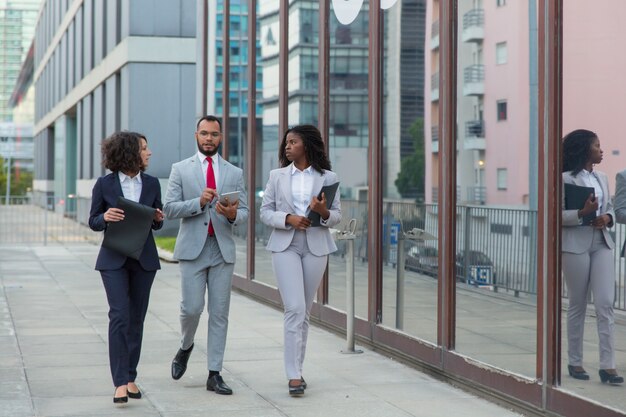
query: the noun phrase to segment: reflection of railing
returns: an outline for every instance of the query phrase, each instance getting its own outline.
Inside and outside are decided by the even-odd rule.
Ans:
[[[476,137],[485,138],[485,126],[483,120],[474,120],[470,121],[465,121],[465,137]]]
[[[439,88],[439,72],[437,72],[431,75],[431,90],[438,90]]]
[[[463,17],[463,29],[467,29],[471,27],[484,27],[484,9],[473,9],[466,13]]]
[[[439,36],[439,29],[440,23],[439,25],[439,20],[437,20],[432,23],[431,32],[431,37],[434,38]]]
[[[537,212],[525,209],[508,209],[469,205],[458,205],[456,209],[456,274],[458,283],[469,283],[477,270],[487,271],[493,291],[507,292],[515,296],[536,294],[536,270]],[[99,242],[103,234],[92,231],[86,226],[91,199],[69,196],[64,198],[42,195],[25,197],[10,197],[8,206],[4,204],[5,198],[0,196],[0,244],[62,242]],[[422,204],[403,202],[383,201],[383,232],[380,244],[383,251],[383,260],[390,268],[395,266],[397,251],[397,234],[401,223],[405,231],[418,227],[438,237],[438,213],[436,204]],[[368,263],[368,201],[342,200],[342,211],[343,223],[335,227],[341,230],[350,219],[357,219],[355,247],[355,261]],[[438,241],[434,240],[415,245],[406,244],[406,268],[425,275],[438,275]],[[625,264],[618,251],[614,251],[616,278],[615,309],[626,310]],[[256,216],[255,240],[264,245],[273,230],[261,222],[258,215],[261,202],[259,198],[249,215]],[[626,237],[626,225],[616,225],[609,233],[620,246]],[[245,224],[234,228],[235,235],[245,239],[247,232]],[[345,242],[337,242],[339,250],[333,255],[344,256],[346,252]],[[436,201],[437,187],[433,187],[433,197]]]
[[[476,83],[484,81],[484,65],[478,64],[477,64],[466,67],[464,70],[464,81],[467,85],[467,83]]]
[[[467,188],[467,202],[470,203],[481,204],[485,204],[486,200],[486,187],[482,186],[471,186]]]
[[[435,142],[439,140],[439,135],[438,126],[432,126],[431,131],[431,138],[433,142]]]

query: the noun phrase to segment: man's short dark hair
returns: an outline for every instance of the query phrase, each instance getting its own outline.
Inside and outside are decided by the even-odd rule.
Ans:
[[[198,129],[201,122],[204,121],[213,122],[217,122],[219,126],[221,133],[221,128],[222,128],[220,119],[215,116],[211,115],[206,115],[204,116],[198,120],[196,128],[196,130]]]

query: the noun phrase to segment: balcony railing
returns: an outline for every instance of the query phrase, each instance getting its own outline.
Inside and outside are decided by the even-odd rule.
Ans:
[[[468,29],[472,27],[484,27],[484,9],[473,9],[466,13],[463,17],[463,30]]]
[[[477,64],[466,67],[464,70],[464,81],[467,85],[467,83],[479,83],[484,81],[484,65],[478,64]]]
[[[431,101],[435,102],[439,100],[439,72],[437,72],[431,75]]]
[[[485,138],[485,126],[483,120],[474,120],[470,121],[465,121],[465,137],[474,137]]]
[[[438,20],[432,23],[431,34],[430,45],[432,50],[437,50],[439,47],[439,22]]]
[[[464,96],[479,96],[484,95],[484,65],[480,65],[472,65],[464,69],[464,79],[463,92]]]
[[[462,35],[461,37],[463,42],[471,42],[482,43],[484,39],[484,13],[483,9],[473,9],[465,14],[463,17],[463,24]]]

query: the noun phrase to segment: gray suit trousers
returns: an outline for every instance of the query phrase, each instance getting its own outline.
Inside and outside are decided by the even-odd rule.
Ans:
[[[204,308],[205,293],[207,293],[208,302],[207,309],[209,315],[208,322],[207,349],[207,366],[209,371],[221,371],[223,362],[227,334],[232,276],[234,268],[234,263],[226,263],[223,259],[216,238],[208,236],[200,254],[194,261],[180,260],[180,268],[182,280],[181,288],[182,296],[180,307],[180,318],[182,338],[181,343],[181,349],[188,349],[193,343],[200,317]]]
[[[328,256],[316,256],[311,253],[307,244],[306,231],[296,231],[289,247],[285,251],[272,253],[272,261],[281,297],[284,307],[284,360],[287,379],[300,379],[302,375],[302,370],[308,334],[310,311],[318,288],[326,268]]]
[[[576,366],[583,366],[583,346],[584,326],[587,303],[587,295],[590,288],[593,295],[599,341],[600,369],[615,369],[614,340],[614,315],[613,306],[615,291],[615,276],[613,260],[613,250],[608,247],[601,230],[594,230],[591,248],[582,254],[562,252],[562,269],[567,285],[569,304],[567,315],[568,347],[568,355],[569,365]]]

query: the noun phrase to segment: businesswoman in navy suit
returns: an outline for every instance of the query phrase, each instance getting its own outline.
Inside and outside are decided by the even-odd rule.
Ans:
[[[581,209],[567,210],[563,207],[562,218],[562,271],[567,284],[569,302],[567,315],[568,357],[568,372],[574,379],[589,380],[589,376],[583,367],[583,336],[588,294],[590,289],[594,302],[599,343],[599,375],[602,383],[619,384],[624,382],[623,377],[618,375],[616,369],[614,339],[614,315],[613,306],[615,294],[615,273],[613,256],[614,242],[608,230],[614,223],[615,217],[606,174],[595,169],[594,165],[599,164],[603,158],[603,154],[598,137],[593,131],[578,129],[565,136],[563,140],[563,183],[587,187],[594,189]],[[596,217],[590,225],[583,225],[582,217],[595,212]]]
[[[314,125],[300,125],[287,130],[279,150],[280,169],[272,170],[264,194],[260,213],[261,221],[274,228],[266,248],[272,252],[272,262],[284,308],[284,360],[290,395],[295,396],[304,394],[306,383],[301,375],[306,347],[312,303],[325,271],[329,254],[338,249],[328,229],[341,221],[340,199],[338,189],[329,210],[325,194],[318,196],[323,186],[338,183],[337,175],[331,171],[331,165],[325,151],[323,140],[319,131]],[[306,217],[310,210],[321,215],[321,227],[311,227],[311,221]]]
[[[150,232],[139,260],[133,259],[101,246],[95,269],[100,272],[106,293],[109,306],[109,357],[112,376],[115,389],[114,404],[128,403],[128,398],[141,399],[141,393],[135,383],[141,348],[144,320],[148,307],[150,291],[156,272],[160,268],[160,264],[152,232]],[[153,220],[152,229],[157,230],[162,227],[163,219],[160,185],[158,179],[144,173],[151,155],[146,139],[143,135],[132,132],[117,132],[102,142],[102,163],[111,173],[98,179],[93,189],[89,225],[93,231],[106,231],[107,224],[124,220],[123,210],[116,208],[117,200],[120,196],[157,209]]]

